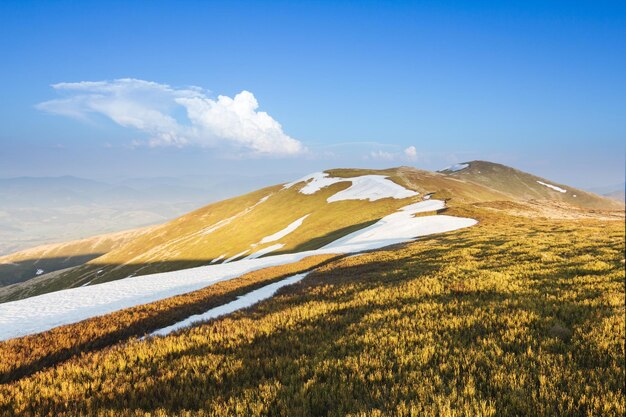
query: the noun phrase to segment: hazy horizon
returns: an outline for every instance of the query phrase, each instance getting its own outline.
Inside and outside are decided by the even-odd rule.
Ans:
[[[104,172],[100,175],[93,175],[93,172],[73,173],[68,172],[48,175],[30,175],[0,176],[0,180],[33,179],[33,180],[58,179],[66,177],[70,177],[106,183],[112,185],[122,184],[128,181],[144,181],[162,180],[166,182],[173,180],[182,186],[198,186],[197,180],[210,179],[216,180],[221,178],[219,173],[211,174],[206,172],[157,174],[149,175],[128,175],[112,174]],[[291,170],[287,168],[274,173],[266,172],[258,174],[252,173],[243,174],[234,172],[227,175],[243,183],[248,182],[251,191],[256,185],[267,186],[290,181],[310,173],[339,168],[359,168],[388,169],[405,166],[432,171],[437,171],[446,167],[440,166],[431,169],[417,164],[405,164],[387,165],[363,162],[365,163],[344,166],[336,165],[329,165],[325,167],[320,164],[311,164],[311,169],[306,169],[295,167]],[[626,184],[623,178],[616,178],[616,182],[593,182],[589,183],[577,181],[576,176],[572,182],[561,181],[556,178],[545,175],[538,171],[526,171],[532,174],[584,190],[600,194],[622,190]],[[208,184],[204,187],[208,192],[212,186]],[[454,163],[467,162],[470,160],[459,160]],[[509,165],[519,170],[519,166]],[[553,172],[544,168],[545,172]],[[211,194],[206,197],[211,199]],[[491,160],[490,162],[499,162]]]

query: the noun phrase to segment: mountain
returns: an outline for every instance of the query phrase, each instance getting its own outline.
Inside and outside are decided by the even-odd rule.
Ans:
[[[500,164],[484,161],[472,161],[454,165],[439,172],[455,178],[471,181],[501,192],[507,194],[512,200],[545,200],[561,202],[577,207],[593,209],[613,209],[618,210],[623,208],[623,204],[616,203],[596,194],[588,192],[558,183]]]
[[[501,200],[507,197],[477,184],[463,182],[435,173],[404,167],[390,170],[329,170],[328,176],[346,180],[329,185],[312,194],[305,194],[298,191],[305,181],[297,181],[287,188],[282,185],[265,188],[242,196],[212,204],[157,227],[150,232],[97,257],[91,257],[85,265],[50,277],[37,286],[37,291],[46,292],[53,288],[70,287],[97,283],[137,275],[174,270],[244,258],[253,254],[279,254],[319,248],[348,233],[370,225],[384,216],[407,204],[407,199],[377,198],[373,201],[356,198],[330,202],[326,200],[350,186],[349,178],[373,175],[387,178],[388,186],[411,189],[414,201],[421,200],[422,196],[447,198],[453,194],[457,201]],[[33,294],[33,285],[25,292],[19,285],[0,293],[0,300],[8,300]],[[263,239],[299,221],[304,223],[278,242]]]
[[[102,182],[70,176],[60,177],[28,177],[6,178],[0,179],[0,198],[3,202],[3,209],[10,207],[22,207],[26,205],[39,205],[43,203],[50,207],[63,206],[70,204],[82,204],[91,202],[94,196],[103,194],[110,186]]]
[[[594,193],[605,196],[612,193],[622,191],[626,189],[626,182],[621,182],[621,183],[592,187],[586,190]]]
[[[241,194],[282,180],[274,176],[260,176],[256,178],[231,175],[219,179],[201,176],[142,178],[118,178],[106,180],[94,180],[69,176],[55,177],[24,177],[0,179],[0,256],[36,246],[72,240],[165,222],[211,202]]]
[[[524,212],[535,216],[582,215],[580,210],[618,210],[624,206],[611,200],[544,179],[503,165],[481,161],[472,161],[437,172],[432,172],[405,167],[382,170],[352,169],[336,169],[310,175],[290,183],[268,187],[237,197],[208,205],[164,224],[152,227],[144,233],[132,234],[99,253],[94,251],[84,258],[80,252],[71,262],[60,263],[55,267],[40,268],[45,271],[75,266],[71,269],[46,277],[35,286],[29,286],[27,291],[19,284],[0,293],[0,299],[5,301],[63,288],[91,285],[132,276],[185,269],[210,264],[319,249],[351,233],[372,225],[384,217],[409,204],[430,199],[446,201],[447,210],[469,205],[489,205],[492,209],[506,202],[514,205],[518,214]],[[18,282],[21,278],[13,277],[11,282]],[[31,275],[35,270],[29,265]]]
[[[107,253],[83,265],[48,273],[12,287],[31,286],[26,298],[0,304],[0,415],[224,415],[624,415],[624,210],[611,210],[615,203],[593,195],[593,209],[552,197],[553,188],[528,190],[537,177],[510,170],[479,183],[462,174],[474,161],[436,173],[404,167],[387,170],[332,170],[215,203],[100,250]],[[538,178],[540,182],[572,192],[570,187]],[[513,172],[506,182],[498,176]]]
[[[0,300],[9,297],[17,290],[23,298],[27,296],[38,287],[44,286],[48,287],[49,273],[77,266],[99,257],[116,248],[121,246],[144,233],[148,233],[151,227],[143,228],[97,236],[64,243],[44,245],[20,251],[13,254],[0,257]],[[23,285],[11,285],[21,283]]]

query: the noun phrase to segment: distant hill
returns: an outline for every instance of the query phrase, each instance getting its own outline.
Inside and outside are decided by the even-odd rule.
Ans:
[[[94,180],[70,176],[54,177],[32,177],[0,178],[0,256],[41,245],[62,242],[154,224],[159,224],[214,201],[234,196],[281,181],[284,177],[262,176],[255,178],[233,175],[222,178],[199,176],[144,178],[123,178],[106,180]]]
[[[626,194],[624,190],[618,190],[616,191],[615,191],[604,194],[605,197],[618,201],[622,202],[626,201]]]
[[[547,200],[563,202],[574,206],[591,209],[622,209],[623,205],[602,196],[552,181],[500,164],[484,161],[469,161],[441,171],[440,172],[449,176],[474,182],[509,195],[514,200]]]
[[[150,227],[142,228],[92,237],[63,243],[44,245],[20,251],[13,254],[0,257],[0,300],[11,295],[16,289],[23,295],[28,295],[31,291],[36,292],[38,287],[49,285],[47,280],[49,273],[77,266],[99,257],[116,248],[121,246],[142,234],[150,231]],[[12,284],[17,283],[29,284],[14,289]],[[36,285],[31,285],[35,277],[39,278]]]

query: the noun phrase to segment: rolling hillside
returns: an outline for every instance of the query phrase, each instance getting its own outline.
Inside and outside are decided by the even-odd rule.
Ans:
[[[91,180],[69,176],[59,177],[34,177],[0,178],[0,257],[37,246],[75,240],[162,223],[208,203],[223,198],[240,194],[237,190],[248,191],[258,188],[251,184],[249,188],[242,189],[231,182],[221,185],[206,180],[204,187],[195,187],[196,182],[165,178],[112,180],[108,182]]]
[[[58,275],[60,270],[66,270],[81,265],[131,241],[141,235],[150,231],[152,227],[145,227],[137,229],[97,236],[63,243],[43,245],[17,252],[13,254],[0,257],[0,300],[7,298],[12,298],[13,294],[20,293],[22,297],[37,293],[39,288],[48,286],[49,281]]]
[[[13,254],[0,257],[0,287],[24,281],[54,271],[79,265],[101,256],[114,249],[123,245],[145,233],[149,233],[152,227],[145,227],[126,231],[101,235],[89,238],[63,243],[44,245],[20,251]]]
[[[432,172],[406,167],[385,170],[337,169],[315,174],[287,184],[272,186],[241,196],[209,205],[162,225],[152,227],[145,232],[120,237],[118,241],[88,253],[77,250],[69,257],[68,247],[82,248],[82,242],[59,250],[62,256],[57,256],[53,250],[46,255],[56,267],[43,267],[43,255],[31,256],[38,264],[26,264],[31,274],[34,266],[46,271],[84,264],[26,284],[18,284],[0,291],[1,302],[62,289],[100,283],[123,278],[259,257],[318,249],[347,234],[371,225],[383,217],[408,204],[429,199],[445,200],[449,209],[465,204],[519,203],[518,209],[535,215],[550,203],[566,204],[556,210],[560,212],[577,209],[620,209],[620,204],[608,199],[558,184],[502,165],[481,161],[474,161],[440,172]],[[18,282],[24,278],[15,275],[12,282]]]
[[[603,195],[606,197],[617,201],[622,202],[626,201],[626,195],[625,191],[621,190],[617,191],[614,191]]]
[[[479,225],[356,256],[309,258],[292,264],[258,270],[181,295],[95,317],[33,335],[0,342],[0,414],[32,416],[162,416],[301,415],[408,416],[412,415],[469,416],[567,415],[576,416],[622,416],[626,410],[624,391],[624,220],[531,218],[485,208],[481,203],[461,203],[447,212],[479,219]],[[226,308],[258,291],[283,282],[294,283],[253,307],[233,312]],[[209,320],[179,329],[195,315]],[[228,315],[207,315],[220,309]],[[114,281],[91,289],[111,287]]]
[[[457,164],[439,172],[451,177],[469,181],[480,184],[508,195],[511,200],[546,200],[562,202],[578,207],[592,209],[613,209],[618,210],[623,209],[624,205],[602,196],[564,185],[500,164],[483,161],[472,161],[464,163]]]
[[[107,247],[107,253],[78,266],[41,276],[12,288],[31,285],[29,292],[14,292],[22,300],[0,303],[0,414],[29,416],[54,415],[188,416],[193,415],[353,415],[357,416],[416,415],[623,415],[626,409],[624,398],[624,212],[594,194],[581,201],[593,209],[550,198],[553,192],[565,194],[574,190],[513,170],[504,170],[509,180],[487,188],[489,175],[496,181],[502,168],[490,163],[491,173],[474,181],[469,164],[438,173],[404,167],[387,170],[332,170],[216,203]],[[564,189],[564,193],[537,182],[541,188],[533,189],[533,180]],[[69,246],[64,254],[69,255],[80,246]]]
[[[175,270],[214,263],[230,262],[241,258],[302,251],[319,248],[342,236],[371,224],[386,215],[409,203],[421,200],[421,196],[416,192],[407,189],[380,175],[374,178],[373,184],[389,194],[371,196],[364,200],[350,195],[330,203],[327,199],[351,187],[351,181],[345,180],[330,185],[310,194],[300,192],[305,182],[294,183],[290,187],[278,185],[204,207],[154,229],[150,233],[132,240],[78,268],[59,274],[46,283],[47,288],[41,288],[42,292],[76,286],[99,283],[134,275]],[[393,198],[392,194],[398,191],[403,194]]]

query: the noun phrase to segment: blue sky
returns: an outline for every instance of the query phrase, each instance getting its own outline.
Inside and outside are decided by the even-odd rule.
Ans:
[[[220,2],[168,1],[123,2],[15,1],[0,2],[0,146],[0,176],[69,174],[90,177],[253,173],[293,175],[326,168],[350,166],[379,167],[410,165],[433,170],[463,160],[486,159],[504,163],[568,184],[586,187],[623,182],[626,128],[626,5],[622,2],[587,1],[461,2]]]

